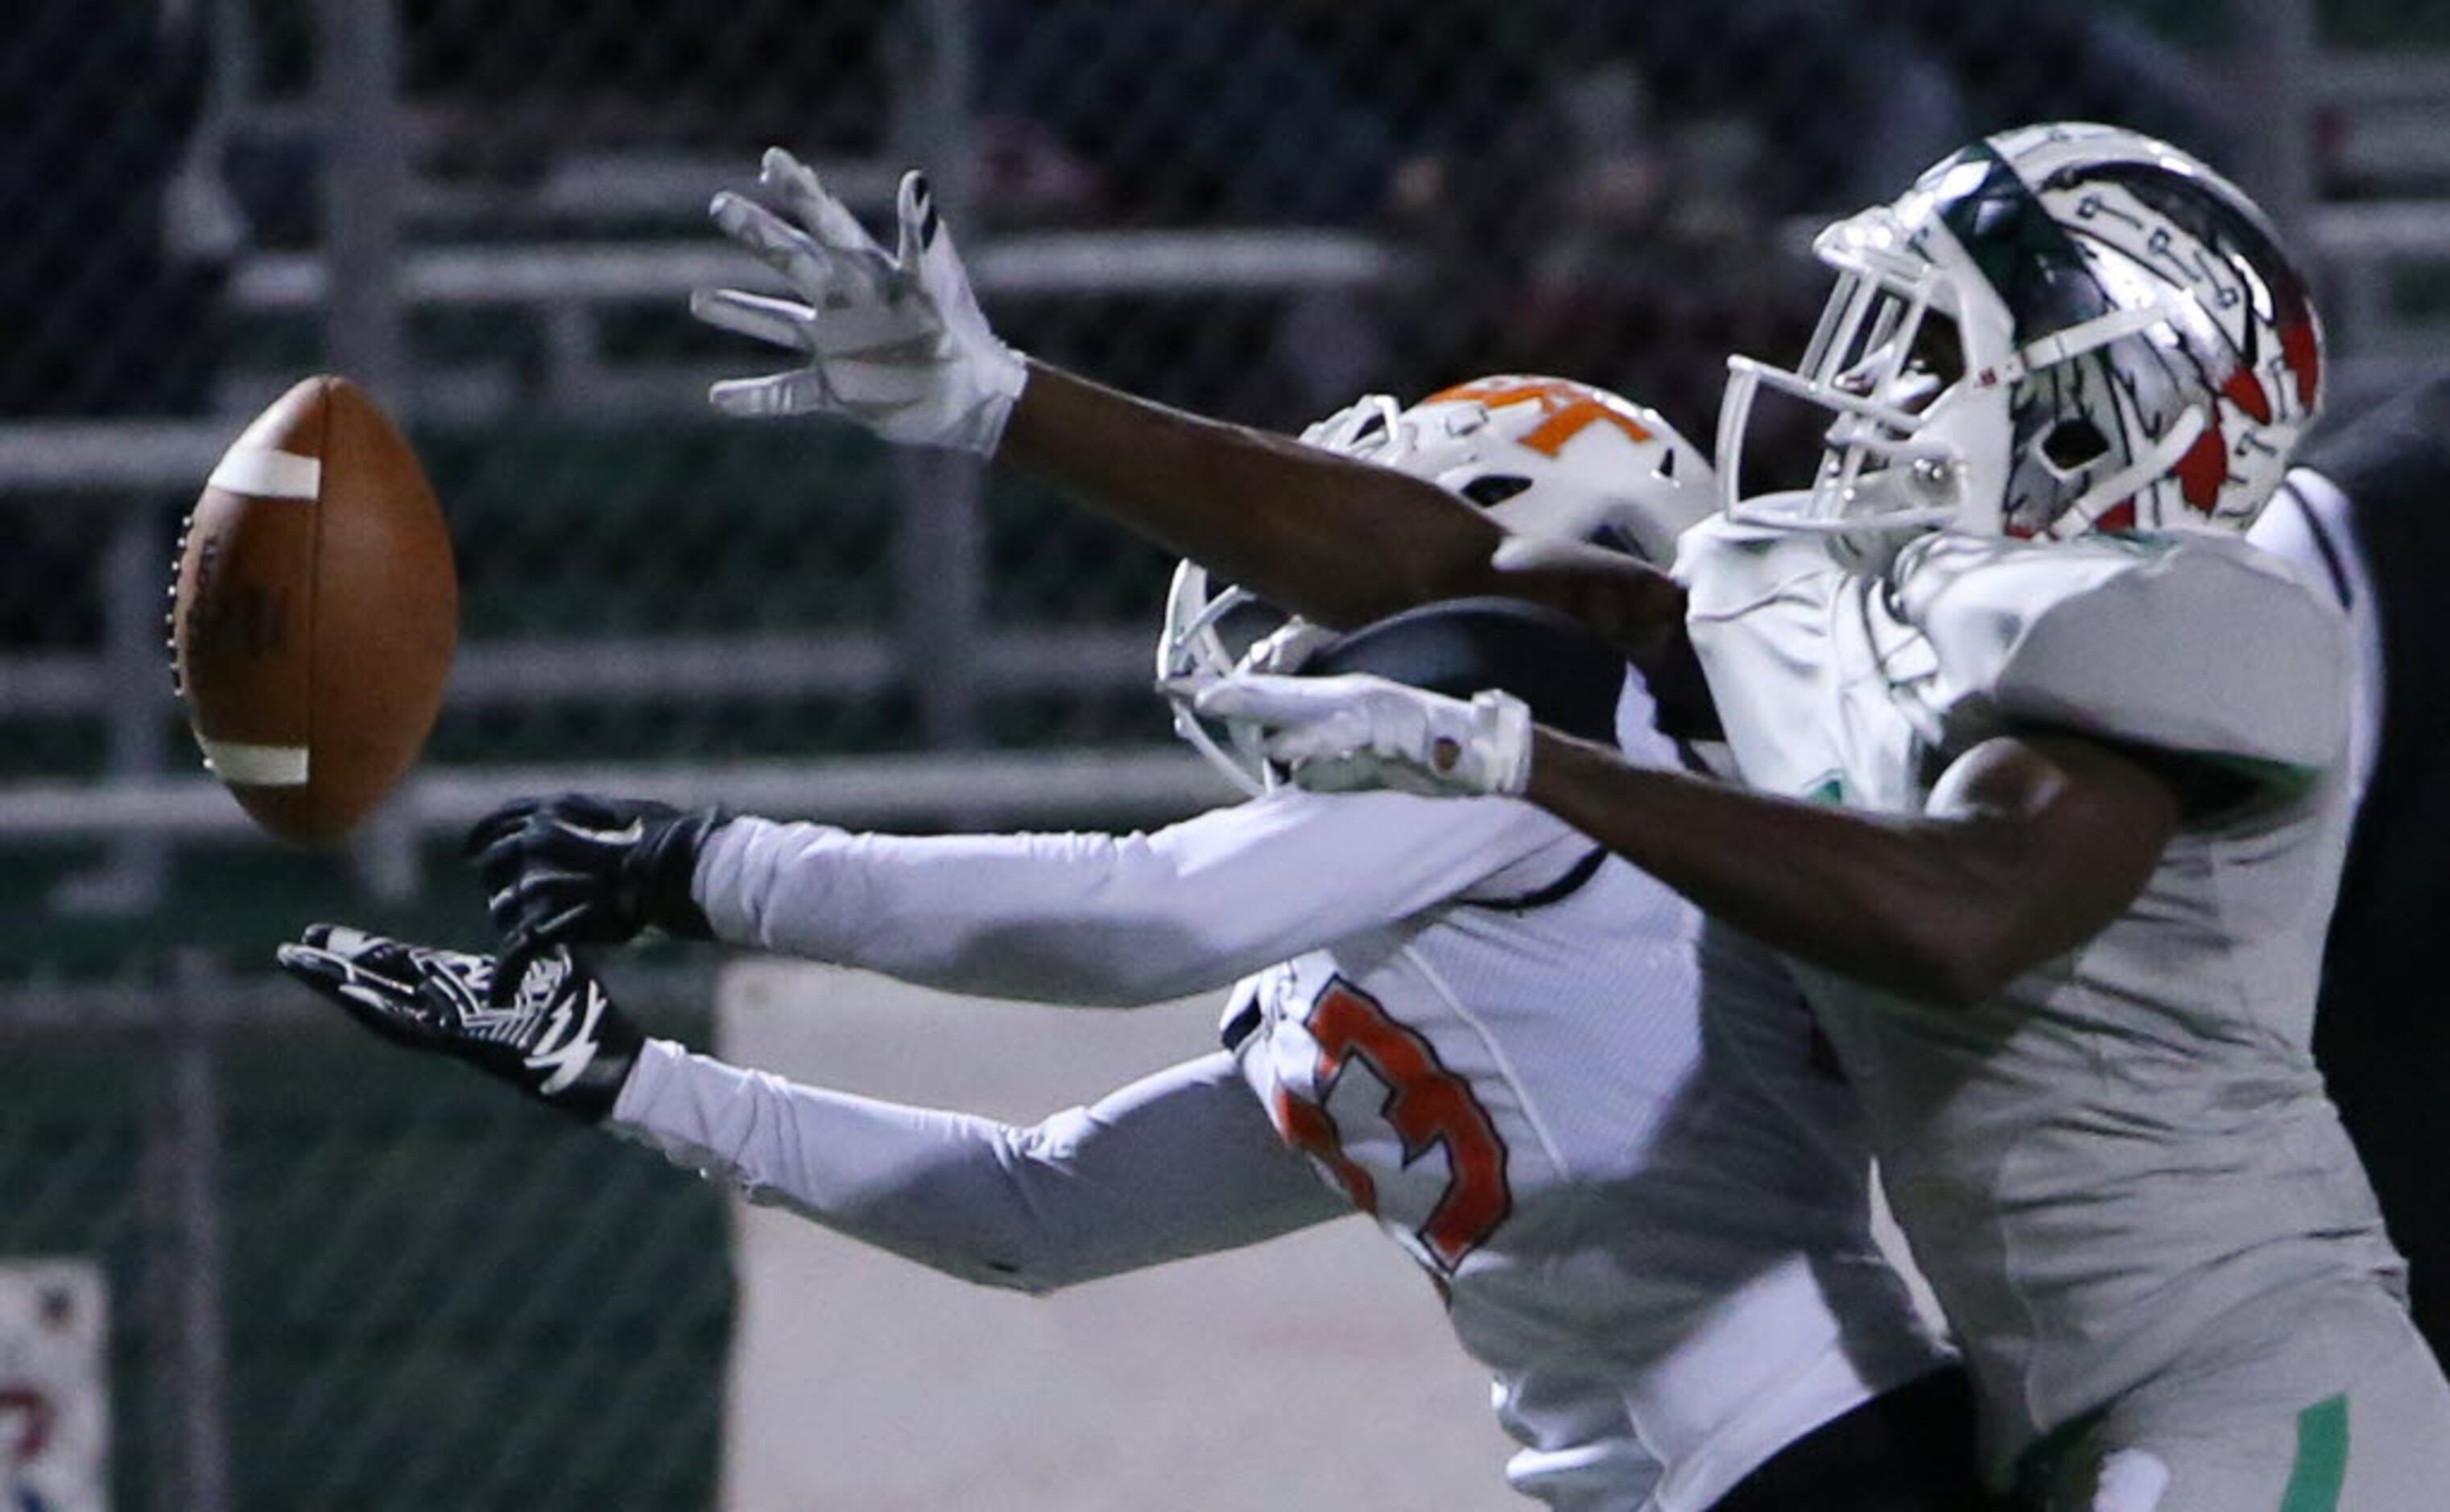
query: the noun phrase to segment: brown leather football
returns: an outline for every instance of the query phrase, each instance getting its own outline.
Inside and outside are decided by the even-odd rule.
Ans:
[[[418,459],[401,433],[358,386],[334,375],[301,380],[251,423],[216,466],[181,538],[170,630],[176,678],[205,763],[265,830],[301,844],[325,845],[343,838],[376,807],[415,761],[434,725],[457,643],[457,584],[447,525]]]

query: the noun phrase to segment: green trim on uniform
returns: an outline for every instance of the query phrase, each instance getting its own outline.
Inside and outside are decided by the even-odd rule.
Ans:
[[[2348,1407],[2344,1393],[2304,1408],[2297,1418],[2298,1447],[2294,1470],[2278,1512],[2333,1512],[2338,1507],[2347,1467],[2349,1445]]]

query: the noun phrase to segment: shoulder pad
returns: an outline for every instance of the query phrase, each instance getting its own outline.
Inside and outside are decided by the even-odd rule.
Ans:
[[[2031,543],[1939,535],[1909,547],[1894,574],[1896,611],[1930,640],[1939,668],[1934,701],[1953,746],[2021,723],[2040,723],[2186,754],[2302,772],[2329,766],[2344,752],[2351,645],[2344,616],[2276,559],[2237,538],[2193,533]]]

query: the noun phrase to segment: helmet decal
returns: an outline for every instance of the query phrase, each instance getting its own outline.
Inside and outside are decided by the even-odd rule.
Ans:
[[[2113,307],[2091,272],[2077,242],[2053,217],[2010,164],[1986,141],[1967,147],[1927,174],[1923,182],[1932,185],[1936,215],[2000,297],[2011,318],[2012,338],[2018,346],[2106,314]]]
[[[1592,424],[1613,425],[1634,443],[1650,441],[1655,434],[1622,399],[1583,384],[1556,378],[1510,375],[1477,379],[1438,392],[1423,401],[1424,405],[1451,402],[1478,402],[1492,410],[1522,404],[1538,404],[1543,417],[1535,427],[1516,438],[1520,445],[1551,457],[1558,456],[1567,443]]]

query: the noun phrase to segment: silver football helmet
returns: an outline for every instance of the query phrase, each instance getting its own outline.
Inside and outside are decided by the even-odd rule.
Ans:
[[[1529,538],[1593,542],[1664,566],[1673,559],[1677,536],[1718,506],[1708,460],[1659,414],[1608,391],[1561,378],[1505,374],[1443,390],[1406,409],[1387,395],[1371,395],[1303,432],[1305,442],[1426,478],[1483,508],[1510,533]],[[1255,729],[1205,723],[1191,709],[1192,691],[1234,670],[1292,671],[1336,633],[1273,610],[1238,587],[1215,584],[1201,566],[1187,560],[1176,568],[1156,656],[1157,675],[1172,706],[1175,730],[1245,792],[1262,794],[1275,784]]]
[[[2090,531],[2245,530],[2279,483],[2293,445],[2321,407],[2324,342],[2307,286],[2245,193],[2187,153],[2125,128],[2055,123],[1992,136],[1935,165],[1901,199],[1830,225],[1814,242],[1815,255],[1840,275],[1817,332],[1797,369],[1734,357],[1716,445],[1722,501],[1737,519],[1843,534],[1937,528],[2027,538],[2063,538]],[[1745,441],[1763,390],[1830,411],[1815,473],[1790,489],[1744,475]]]

